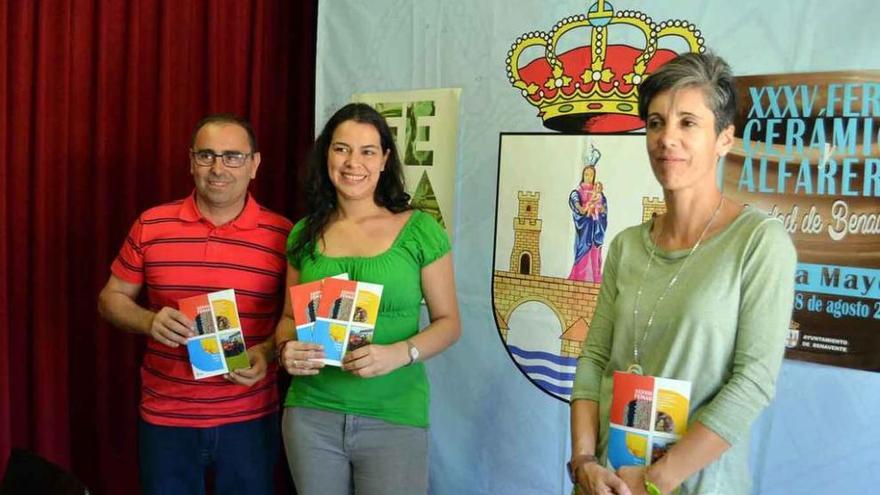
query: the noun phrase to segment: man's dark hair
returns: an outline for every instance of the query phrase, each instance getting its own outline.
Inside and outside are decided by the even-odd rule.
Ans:
[[[254,131],[250,123],[245,119],[234,114],[228,113],[214,113],[203,117],[196,125],[192,133],[190,147],[194,147],[196,138],[199,131],[207,125],[216,124],[229,124],[236,125],[243,128],[247,133],[249,144],[251,148],[250,152],[254,153],[258,151],[257,143]]]

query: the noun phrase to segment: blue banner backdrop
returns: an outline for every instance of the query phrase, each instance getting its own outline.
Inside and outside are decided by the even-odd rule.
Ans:
[[[496,0],[423,0],[416,2],[396,0],[335,0],[320,2],[316,89],[316,118],[318,127],[354,93],[452,87],[461,88],[456,187],[454,254],[464,328],[460,343],[428,363],[432,389],[430,473],[431,494],[568,494],[571,487],[562,468],[569,455],[568,408],[563,399],[570,366],[540,344],[510,332],[511,346],[499,337],[499,316],[513,330],[527,310],[554,316],[549,304],[525,302],[509,318],[493,304],[492,285],[499,271],[511,271],[514,238],[513,221],[519,191],[537,192],[528,184],[503,197],[498,184],[504,168],[501,133],[547,133],[539,101],[553,99],[554,89],[578,82],[564,80],[585,74],[607,93],[624,92],[639,76],[637,64],[614,69],[614,77],[586,65],[580,74],[554,74],[552,61],[545,62],[554,81],[548,89],[549,76],[537,89],[512,73],[507,60],[522,38],[532,38],[536,45],[524,47],[519,70],[544,71],[523,61],[545,57],[547,38],[561,23],[581,23],[580,15],[588,16],[592,1]],[[614,0],[614,12],[627,13],[634,22],[607,43],[647,49],[650,37],[636,26],[643,15],[659,29],[692,33],[677,40],[657,41],[653,49],[677,52],[706,46],[726,58],[738,75],[880,69],[880,55],[874,33],[876,6],[872,0],[766,2],[757,0],[735,2]],[[880,483],[880,433],[874,426],[880,399],[880,374],[789,360],[784,363],[774,402],[752,429],[752,464],[755,494],[872,493]],[[569,237],[541,254],[541,273],[567,279],[575,258],[574,220],[564,212],[584,155],[576,153],[565,158],[571,169],[555,179],[561,191],[542,194],[538,208],[543,221],[562,221]],[[561,38],[554,51],[559,57],[591,42],[587,27],[576,27]],[[605,122],[563,118],[548,127],[552,130],[608,130]],[[613,218],[620,206],[608,184],[608,230],[624,227]],[[582,329],[563,316],[549,332],[578,334]],[[603,154],[597,173],[600,180],[612,181],[603,161],[615,154],[599,146]],[[555,101],[544,114],[562,118],[570,102]],[[513,206],[499,208],[499,232],[495,236],[496,191]],[[541,178],[555,172],[543,163],[534,163],[530,177]],[[609,130],[635,130],[631,119],[621,118]],[[653,180],[647,167],[632,171],[632,179]],[[626,55],[616,48],[607,52],[610,58]],[[512,265],[518,272],[524,258],[518,257]],[[551,385],[546,391],[534,385],[541,381]],[[551,215],[551,204],[563,212]],[[510,246],[501,249],[502,234]]]

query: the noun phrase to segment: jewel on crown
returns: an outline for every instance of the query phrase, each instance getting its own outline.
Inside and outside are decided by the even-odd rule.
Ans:
[[[508,79],[529,103],[537,107],[545,127],[562,132],[623,132],[642,128],[644,124],[638,116],[638,85],[661,65],[677,55],[675,51],[657,46],[659,41],[668,37],[678,37],[685,41],[688,51],[699,53],[705,50],[703,37],[693,24],[682,20],[673,20],[656,23],[644,13],[628,10],[615,12],[610,2],[599,0],[592,5],[587,13],[562,19],[548,32],[537,31],[524,34],[513,43],[506,60]],[[559,40],[574,28],[586,28],[590,30],[590,42],[563,53],[556,53]],[[613,43],[611,35],[624,26],[635,28],[644,36],[644,43],[635,46]],[[530,61],[520,67],[520,58],[524,50],[533,46],[544,47],[544,56]]]

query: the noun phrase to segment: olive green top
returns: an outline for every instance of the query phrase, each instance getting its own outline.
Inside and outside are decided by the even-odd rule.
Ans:
[[[774,395],[776,379],[781,363],[792,310],[796,253],[791,240],[782,223],[748,206],[731,224],[700,245],[658,308],[645,342],[639,348],[641,365],[646,375],[686,380],[692,383],[689,423],[699,421],[733,446],[718,459],[690,478],[682,485],[681,494],[750,494],[747,456],[750,425]],[[653,244],[650,235],[652,221],[625,230],[612,241],[595,313],[578,365],[571,400],[585,399],[599,402],[599,439],[596,451],[604,457],[607,448],[613,373],[617,370],[625,371],[632,362],[634,338],[641,340],[649,314],[690,250],[668,251],[657,248],[651,269],[645,278],[634,332],[633,311],[636,296]]]

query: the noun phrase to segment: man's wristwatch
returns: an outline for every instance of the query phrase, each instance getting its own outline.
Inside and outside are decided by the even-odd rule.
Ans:
[[[420,353],[418,348],[409,340],[406,341],[408,348],[408,353],[410,359],[406,366],[408,366],[414,363],[419,359]]]
[[[598,460],[596,456],[591,454],[581,454],[573,457],[567,464],[567,468],[570,479],[573,484],[577,484],[577,479],[576,472],[578,468],[582,465],[586,463],[598,463]]]

